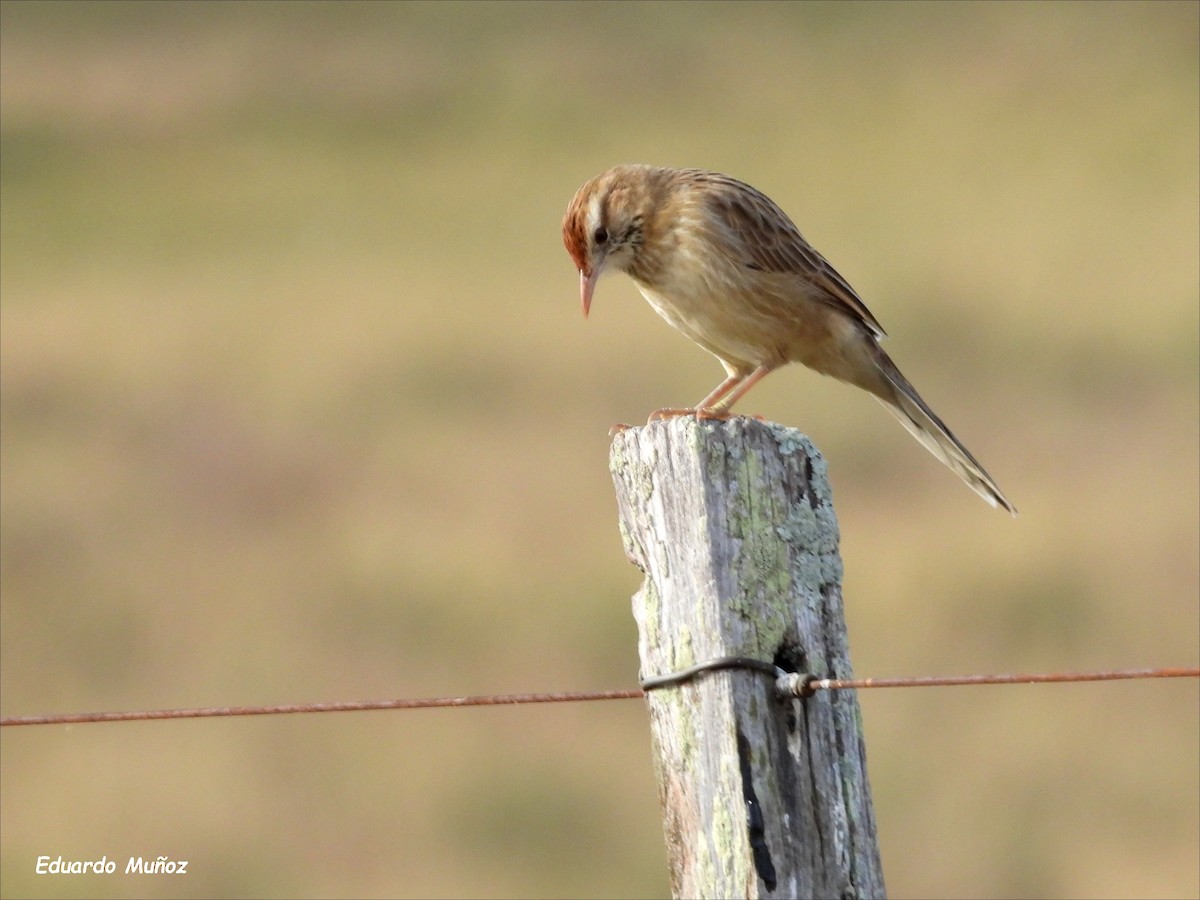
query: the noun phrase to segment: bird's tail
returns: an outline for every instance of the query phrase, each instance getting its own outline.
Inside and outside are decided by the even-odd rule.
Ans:
[[[1015,516],[1017,511],[1004,495],[996,483],[967,449],[924,401],[883,350],[876,347],[878,367],[891,391],[873,392],[879,400],[922,445],[952,470],[990,505],[1003,508]]]

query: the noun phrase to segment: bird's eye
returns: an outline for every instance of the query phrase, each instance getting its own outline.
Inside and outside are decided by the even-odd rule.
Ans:
[[[594,231],[593,236],[594,243],[598,245],[604,245],[609,240],[609,234],[606,228],[601,226]]]

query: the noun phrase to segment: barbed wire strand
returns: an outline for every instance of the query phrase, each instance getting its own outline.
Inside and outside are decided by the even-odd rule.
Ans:
[[[641,688],[582,692],[535,693],[300,704],[170,709],[6,717],[0,718],[0,726],[82,724],[86,723],[313,713],[442,708],[634,699],[646,695]],[[1101,671],[1097,672],[913,677],[907,678],[823,679],[807,675],[787,676],[796,680],[795,692],[894,687],[922,687],[997,684],[1030,684],[1164,678],[1200,677],[1200,668],[1160,668]]]

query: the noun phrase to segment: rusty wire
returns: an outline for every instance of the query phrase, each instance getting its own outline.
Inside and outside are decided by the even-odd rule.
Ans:
[[[195,708],[0,717],[0,726],[81,724],[86,723],[309,713],[417,709],[631,699],[644,696],[642,688],[585,692],[534,693],[277,705]],[[794,696],[807,696],[816,691],[892,687],[918,687],[995,684],[1028,684],[1163,678],[1200,677],[1200,668],[1157,668],[1075,673],[1018,674],[848,679],[825,679],[803,674],[788,674],[779,679],[781,689]]]
[[[6,717],[0,718],[0,726],[18,725],[67,724],[102,722],[312,713],[504,705],[620,699],[628,699],[643,696],[640,689],[586,692],[538,693],[382,700],[369,701],[226,707],[210,707],[137,711]]]
[[[894,678],[828,679],[796,674],[790,674],[779,679],[781,690],[799,696],[806,696],[818,690],[833,690],[902,687],[927,687],[1084,682],[1161,678],[1200,677],[1200,668],[1145,668],[1093,672],[1059,673],[1007,674]]]

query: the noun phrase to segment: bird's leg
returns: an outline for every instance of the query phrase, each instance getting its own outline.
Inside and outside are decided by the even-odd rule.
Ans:
[[[696,412],[728,408],[728,404],[718,406],[718,402],[737,387],[748,376],[738,373],[732,373],[709,394],[696,405]]]
[[[719,412],[715,415],[710,414],[714,411],[714,404],[733,389],[745,376],[733,372],[708,395],[694,407],[688,408],[665,408],[654,411],[648,419],[648,423],[668,418],[695,414],[699,418],[725,418],[726,416]]]
[[[715,391],[701,403],[701,409],[708,413],[716,413],[705,417],[716,418],[726,417],[732,406],[752,388],[755,384],[772,371],[773,367],[763,365],[757,368],[749,375],[743,378],[734,386],[730,384],[730,389]],[[714,405],[710,406],[710,400]]]
[[[733,372],[707,396],[693,408],[666,408],[654,411],[649,418],[650,422],[682,415],[695,415],[700,420],[716,420],[729,418],[731,407],[759,381],[773,370],[772,366],[762,365],[748,375]]]

